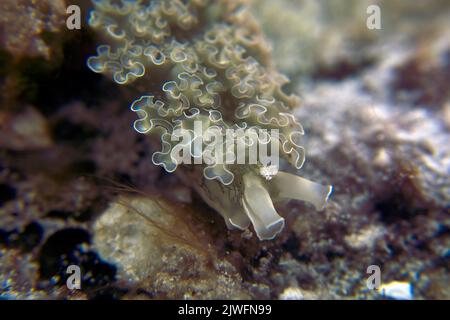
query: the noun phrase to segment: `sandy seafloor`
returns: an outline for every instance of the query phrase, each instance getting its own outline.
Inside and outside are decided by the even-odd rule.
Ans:
[[[221,217],[206,205],[193,190],[149,161],[150,150],[155,150],[155,143],[136,133],[131,126],[136,116],[127,108],[135,93],[119,89],[115,83],[89,70],[85,63],[87,56],[95,53],[96,36],[84,21],[81,31],[67,31],[60,25],[64,18],[65,1],[41,1],[34,8],[28,0],[5,0],[0,3],[0,273],[0,299],[94,299],[379,299],[390,298],[366,287],[368,265],[380,266],[383,286],[397,281],[411,286],[413,299],[450,299],[449,260],[450,236],[450,6],[448,1],[254,0],[251,9],[272,46],[273,65],[291,80],[285,90],[301,96],[301,106],[293,111],[305,129],[306,162],[300,173],[311,180],[333,184],[334,190],[326,208],[320,212],[300,201],[293,201],[276,207],[286,219],[286,227],[276,239],[262,242],[249,232],[229,231]],[[366,26],[366,7],[371,4],[380,5],[382,15],[382,30],[369,30]],[[66,268],[72,264],[80,265],[82,272],[82,290],[68,290]],[[90,2],[80,1],[82,10],[85,15]]]

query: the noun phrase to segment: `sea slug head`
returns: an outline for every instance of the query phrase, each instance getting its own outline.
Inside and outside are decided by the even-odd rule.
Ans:
[[[230,229],[236,228],[243,231],[252,225],[258,238],[262,240],[272,240],[284,229],[285,219],[279,215],[274,207],[274,203],[289,199],[295,199],[309,202],[318,210],[323,209],[333,189],[331,185],[322,185],[292,174],[280,171],[270,179],[266,179],[266,176],[262,176],[250,168],[243,168],[244,174],[236,177],[236,181],[228,186],[221,185],[219,181],[209,180],[198,185],[197,189],[204,199],[223,216],[227,225]]]

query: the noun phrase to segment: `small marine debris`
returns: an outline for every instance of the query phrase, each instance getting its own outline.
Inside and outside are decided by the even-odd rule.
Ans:
[[[384,297],[399,300],[410,300],[414,299],[413,293],[413,289],[412,285],[408,282],[393,281],[387,284],[385,284],[381,285],[378,289],[379,293]]]
[[[271,180],[273,176],[275,176],[278,172],[278,167],[274,165],[270,165],[268,166],[264,166],[260,168],[260,174],[267,180]]]

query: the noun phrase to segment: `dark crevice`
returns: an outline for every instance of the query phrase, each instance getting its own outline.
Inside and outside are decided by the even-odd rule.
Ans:
[[[82,288],[88,289],[88,294],[90,298],[101,297],[109,297],[114,293],[103,288],[115,281],[116,271],[116,267],[102,260],[96,252],[88,249],[90,241],[90,236],[86,230],[78,228],[69,228],[58,231],[49,237],[41,249],[39,257],[40,268],[39,272],[41,280],[51,280],[52,285],[64,285],[68,279],[67,268],[71,265],[75,265],[79,267],[81,271],[81,284]]]
[[[380,220],[384,223],[388,225],[394,224],[400,221],[405,221],[411,220],[417,216],[421,215],[425,215],[428,213],[428,209],[425,207],[419,207],[415,206],[410,199],[406,198],[404,194],[400,192],[393,192],[383,199],[375,202],[375,210],[379,212]]]
[[[38,222],[32,222],[27,225],[21,230],[15,229],[10,231],[6,230],[0,229],[0,243],[6,247],[11,248],[17,248],[23,252],[28,252],[32,251],[35,247],[39,245],[42,239],[44,231],[42,227]]]
[[[8,184],[0,184],[0,206],[1,206],[5,203],[16,198],[17,194],[17,193],[16,189],[12,186]]]
[[[312,75],[313,80],[324,80],[339,81],[343,80],[347,78],[356,76],[365,70],[374,65],[375,61],[373,58],[367,58],[356,61],[342,60],[338,62],[331,66],[320,66]]]

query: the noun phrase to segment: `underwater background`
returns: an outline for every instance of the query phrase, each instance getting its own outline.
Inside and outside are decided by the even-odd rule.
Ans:
[[[450,299],[449,258],[450,238],[450,1],[364,0],[258,0],[250,1],[156,0],[132,1],[0,0],[0,299],[441,299]],[[246,231],[229,230],[224,220],[198,192],[195,182],[167,172],[151,162],[151,155],[160,148],[158,141],[133,130],[136,114],[129,109],[132,102],[161,84],[165,72],[150,68],[146,79],[123,85],[111,75],[116,67],[96,73],[88,62],[103,42],[102,34],[89,17],[94,7],[121,19],[129,13],[107,9],[107,4],[120,6],[130,2],[152,11],[158,4],[174,6],[178,27],[171,30],[173,36],[188,42],[207,32],[226,9],[236,15],[222,23],[252,50],[246,53],[260,61],[286,94],[300,97],[290,112],[300,121],[305,133],[302,139],[306,160],[302,168],[289,170],[318,183],[333,185],[333,192],[323,211],[296,199],[274,205],[285,221],[284,229],[272,240],[260,241],[251,227]],[[66,284],[70,264],[81,267],[81,290],[70,290]],[[68,6],[77,4],[81,14],[81,29],[68,29]],[[368,266],[378,266],[382,276],[379,290],[368,288]],[[381,29],[368,29],[368,6],[380,7]],[[120,41],[120,32],[107,30]]]

